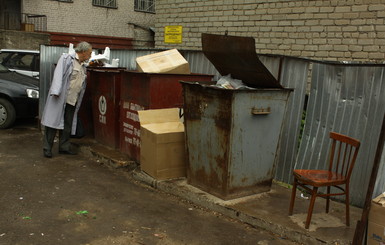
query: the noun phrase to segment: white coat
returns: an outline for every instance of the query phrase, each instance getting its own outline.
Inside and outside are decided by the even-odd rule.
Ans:
[[[55,69],[53,78],[51,86],[49,91],[44,109],[42,114],[41,125],[57,129],[64,129],[64,114],[68,92],[69,85],[70,81],[70,77],[73,70],[73,62],[75,58],[75,54],[63,54],[58,61],[57,65]],[[84,81],[77,101],[72,125],[71,134],[75,134],[76,130],[77,118],[77,114],[81,104],[86,87],[86,81]],[[84,72],[86,75],[86,68],[82,66],[85,71]]]

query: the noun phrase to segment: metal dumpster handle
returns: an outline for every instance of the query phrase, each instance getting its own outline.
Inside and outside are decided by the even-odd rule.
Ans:
[[[253,107],[251,111],[251,114],[256,115],[267,115],[271,113],[271,111],[270,107],[265,108],[261,108]]]

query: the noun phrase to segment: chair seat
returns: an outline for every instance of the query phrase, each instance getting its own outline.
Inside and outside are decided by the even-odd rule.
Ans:
[[[338,173],[325,170],[310,170],[298,169],[293,171],[294,176],[300,181],[302,182],[311,184],[311,185],[320,187],[321,186],[326,186],[342,184],[346,182],[346,178],[342,175]]]

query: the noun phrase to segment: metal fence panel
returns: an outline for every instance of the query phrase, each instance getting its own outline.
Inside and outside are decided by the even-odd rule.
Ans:
[[[129,70],[136,70],[136,58],[139,57],[147,55],[161,51],[162,50],[155,50],[150,49],[146,50],[110,50],[110,56],[111,60],[114,59],[119,59],[119,66],[127,68]]]
[[[277,167],[275,179],[287,183],[291,183],[292,179],[292,171],[294,168],[298,150],[298,144],[300,133],[303,110],[305,101],[307,81],[309,72],[309,61],[285,57],[283,60],[281,68],[281,76],[280,80],[282,85],[287,88],[292,88],[294,89],[289,98],[280,141],[279,156],[277,164]]]
[[[211,63],[205,56],[202,51],[187,51],[189,52],[184,52],[182,53],[187,61],[189,62],[191,72],[194,73],[205,74],[214,75],[213,81],[214,80],[218,80],[219,79],[221,75],[219,73]]]
[[[350,188],[351,192],[351,203],[358,206],[362,206],[364,202],[368,183],[372,167],[380,131],[385,110],[385,86],[384,67],[374,66],[359,66],[324,64],[317,63],[313,65],[311,91],[308,104],[306,120],[304,132],[295,168],[304,168],[319,169],[323,168],[326,161],[329,148],[329,139],[328,132],[334,131],[351,136],[360,140],[362,144],[352,176]]]
[[[260,60],[264,65],[276,79],[279,80],[280,67],[283,57],[277,56],[271,56],[263,55],[259,55],[259,58]],[[285,86],[283,83],[282,85],[285,87]]]

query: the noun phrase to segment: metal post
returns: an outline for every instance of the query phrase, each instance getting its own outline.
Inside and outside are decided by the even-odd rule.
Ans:
[[[385,116],[384,114],[379,140],[377,146],[377,148],[373,166],[366,197],[361,218],[357,223],[353,241],[352,245],[362,245],[364,235],[366,230],[372,197],[374,189],[378,171],[380,163],[384,145],[385,137]]]

